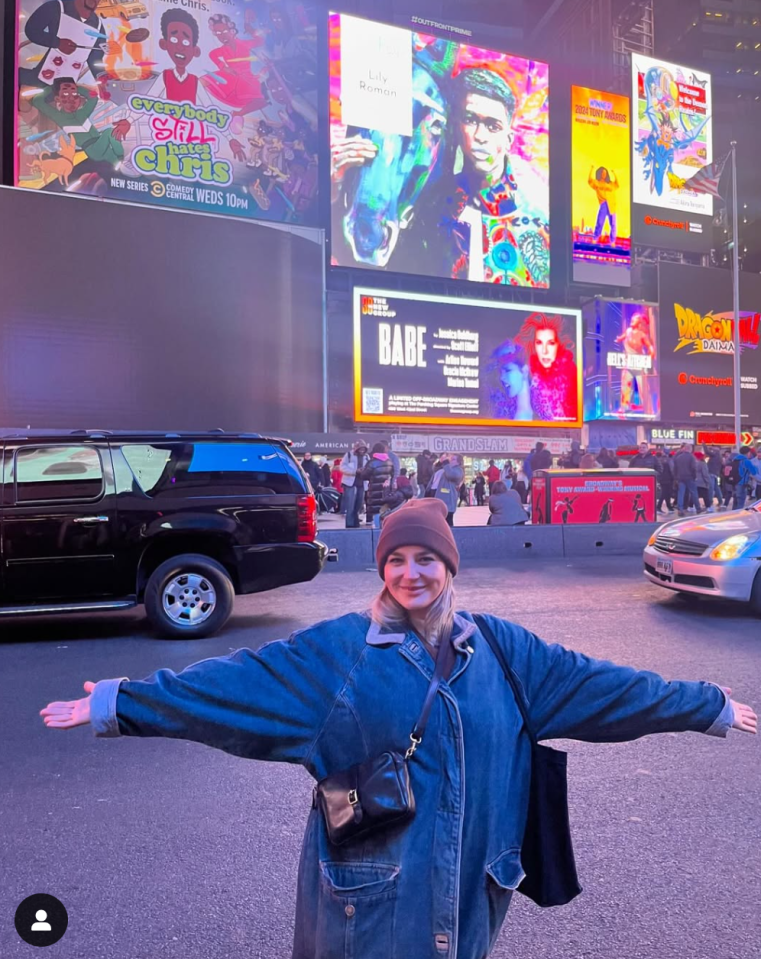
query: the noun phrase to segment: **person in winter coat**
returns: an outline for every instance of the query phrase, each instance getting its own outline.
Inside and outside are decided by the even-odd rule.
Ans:
[[[484,506],[486,481],[484,474],[479,471],[476,475],[474,482],[474,488],[476,503],[479,506]]]
[[[598,465],[604,469],[613,469],[617,468],[618,464],[617,458],[610,453],[609,449],[602,447],[596,459]]]
[[[552,469],[552,455],[543,442],[537,442],[535,449],[530,456],[528,460],[532,477],[537,470]]]
[[[354,444],[353,450],[345,454],[341,462],[342,483],[343,487],[343,504],[346,515],[346,528],[356,528],[360,526],[359,516],[364,500],[364,484],[360,474],[366,465],[367,451],[367,443],[359,438]]]
[[[324,477],[321,468],[310,452],[306,452],[301,465],[315,491],[319,489],[324,485],[323,481]]]
[[[528,516],[522,505],[520,495],[514,490],[509,488],[499,480],[495,485],[489,499],[490,516],[487,525],[492,526],[510,526],[523,525],[527,522]]]
[[[706,460],[711,478],[711,505],[714,505],[714,500],[718,501],[720,507],[722,503],[722,496],[720,486],[720,482],[722,470],[722,458],[721,453],[717,447],[705,447]]]
[[[342,472],[340,468],[342,462],[340,458],[333,460],[333,466],[331,472],[331,485],[340,492],[342,489]]]
[[[678,486],[678,509],[681,516],[685,515],[685,495],[688,491],[697,513],[701,512],[698,501],[697,484],[697,461],[693,453],[693,448],[691,444],[685,443],[674,458],[674,465],[675,479]]]
[[[442,460],[442,474],[437,485],[435,498],[444,503],[447,509],[447,523],[453,527],[454,514],[458,504],[458,491],[464,479],[464,472],[457,455],[453,455],[448,459]]]
[[[659,450],[655,457],[659,467],[658,474],[658,483],[659,489],[656,507],[658,512],[663,513],[668,512],[672,513],[675,511],[674,500],[674,471],[672,458],[663,450]],[[664,502],[666,508],[663,510]]]
[[[650,449],[647,443],[644,442],[639,445],[639,451],[629,463],[629,468],[635,469],[649,469],[654,470],[656,474],[660,474],[660,464],[656,456]]]
[[[293,956],[297,959],[334,959],[351,954],[362,959],[436,959],[484,959],[493,947],[527,864],[520,855],[529,804],[532,746],[515,699],[496,658],[471,612],[457,612],[454,584],[461,560],[441,502],[415,499],[387,517],[375,551],[382,588],[368,612],[350,612],[260,647],[202,660],[178,673],[164,668],[141,680],[118,678],[84,683],[85,697],[50,703],[39,711],[47,729],[58,733],[89,724],[97,738],[164,737],[200,743],[243,759],[299,763],[316,782],[391,749],[405,751],[437,664],[444,681],[435,693],[426,731],[408,763],[416,808],[414,817],[340,846],[331,844],[321,809],[313,807],[307,821],[298,871]],[[693,731],[724,738],[732,728],[755,734],[758,720],[752,708],[731,699],[727,691],[708,681],[666,681],[657,674],[588,657],[557,644],[547,644],[523,627],[489,614],[483,619],[525,691],[530,721],[539,740],[574,739],[594,743],[623,742],[658,733]],[[290,793],[281,800],[296,815]],[[714,806],[724,799],[717,786]],[[267,869],[265,859],[250,868]]]
[[[380,527],[380,514],[384,505],[384,493],[392,492],[392,483],[394,472],[393,464],[387,452],[387,446],[380,442],[373,446],[371,459],[361,474],[363,480],[369,483],[367,494],[367,523]]]
[[[424,450],[422,454],[416,457],[417,473],[418,497],[423,497],[433,475],[433,458],[430,450]]]
[[[490,460],[489,465],[485,472],[485,477],[489,485],[489,492],[491,493],[492,488],[499,479],[500,477],[500,470],[496,465],[494,460]]]
[[[696,480],[699,498],[702,499],[705,506],[706,512],[715,512],[712,503],[711,491],[712,483],[711,476],[703,452],[696,451],[694,455],[697,461],[697,478]]]
[[[749,446],[742,446],[739,451],[731,457],[730,464],[729,487],[730,491],[725,496],[725,507],[729,505],[730,499],[733,499],[733,509],[739,510],[744,508],[748,492],[748,483],[755,474],[755,470],[747,454],[751,451]]]
[[[581,459],[583,454],[579,440],[573,440],[571,444],[571,449],[565,458],[565,468],[571,468],[576,469],[580,468]]]

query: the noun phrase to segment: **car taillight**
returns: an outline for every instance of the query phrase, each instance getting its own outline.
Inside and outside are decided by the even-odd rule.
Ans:
[[[317,534],[317,505],[315,496],[312,494],[299,497],[297,501],[298,521],[298,542],[313,542]]]

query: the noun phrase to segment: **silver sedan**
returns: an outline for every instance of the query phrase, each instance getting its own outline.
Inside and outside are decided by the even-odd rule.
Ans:
[[[750,603],[757,614],[761,615],[761,503],[743,510],[720,514],[699,515],[666,523],[654,533],[644,551],[644,572],[647,579],[660,586],[675,591],[715,596]]]

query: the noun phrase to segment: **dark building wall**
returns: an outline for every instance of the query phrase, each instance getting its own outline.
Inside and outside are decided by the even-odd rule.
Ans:
[[[219,428],[244,431],[316,431],[323,426],[322,327],[323,246],[309,239],[257,223],[0,188],[0,426],[22,427],[186,430]]]

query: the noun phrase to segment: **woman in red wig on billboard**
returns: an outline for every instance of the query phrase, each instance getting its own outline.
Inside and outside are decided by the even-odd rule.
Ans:
[[[516,342],[525,348],[529,357],[531,407],[536,421],[576,421],[578,414],[578,374],[571,341],[565,333],[563,326],[563,320],[560,316],[534,312],[523,324],[516,337]]]

